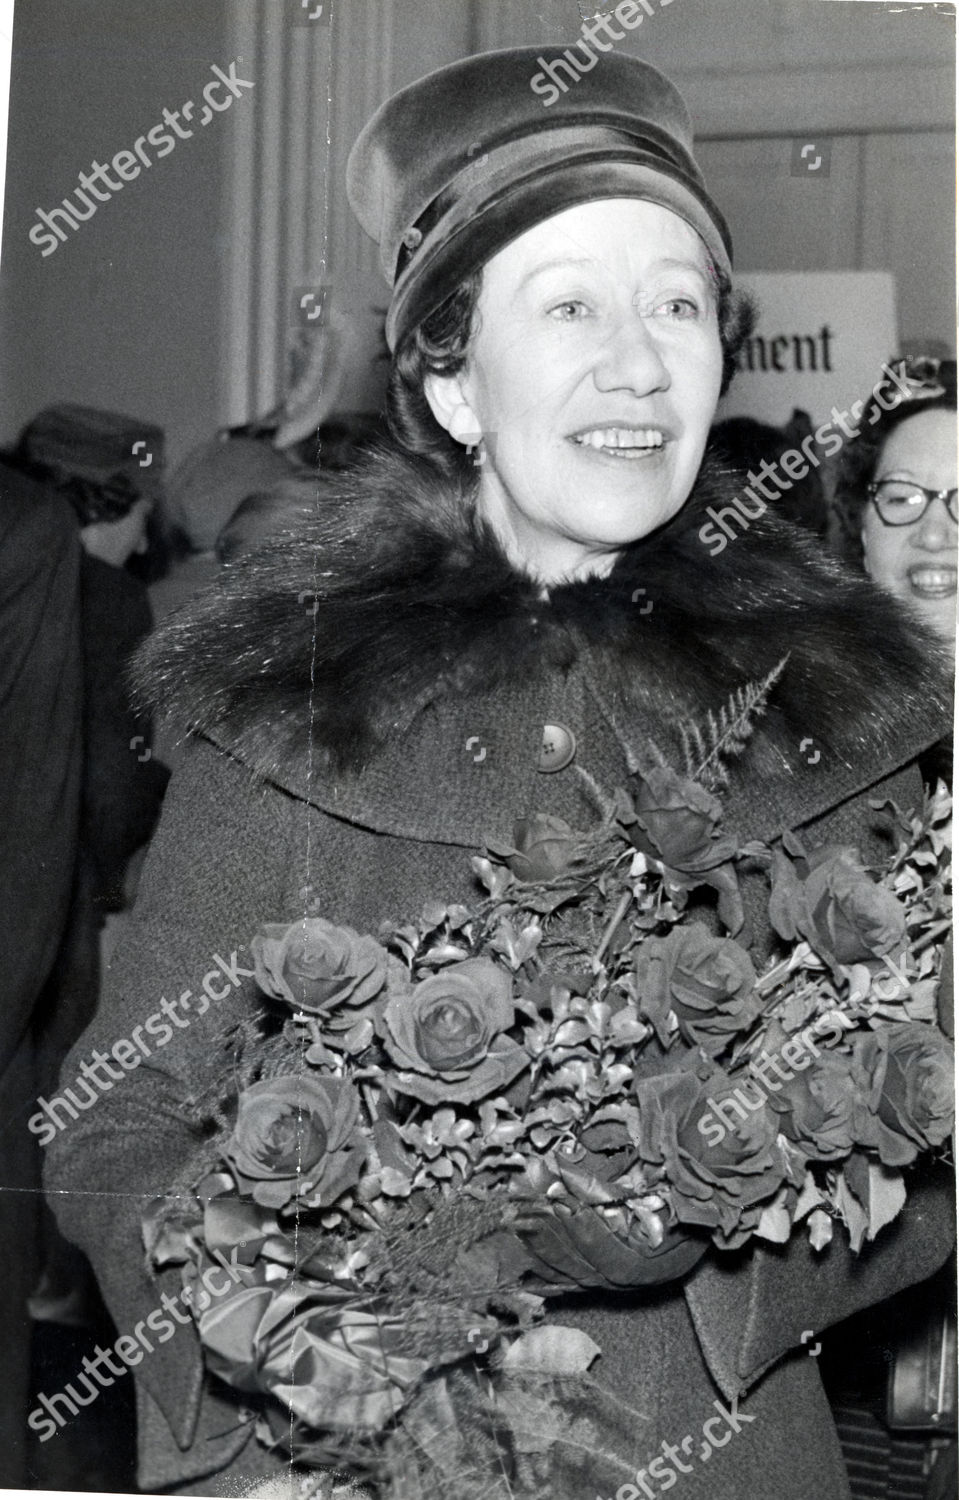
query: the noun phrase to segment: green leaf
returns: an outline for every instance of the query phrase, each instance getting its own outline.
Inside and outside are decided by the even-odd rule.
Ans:
[[[792,1219],[786,1203],[786,1189],[781,1189],[774,1200],[763,1209],[754,1233],[759,1237],[782,1245],[788,1241],[792,1227]]]
[[[869,1228],[869,1216],[858,1197],[851,1189],[846,1179],[845,1171],[856,1158],[852,1158],[842,1173],[837,1176],[835,1190],[835,1201],[849,1234],[851,1247],[854,1253],[859,1253]]]
[[[906,1188],[901,1174],[888,1169],[880,1163],[870,1162],[868,1166],[869,1182],[869,1199],[868,1204],[869,1224],[867,1238],[873,1240],[881,1229],[898,1215],[906,1201]]]

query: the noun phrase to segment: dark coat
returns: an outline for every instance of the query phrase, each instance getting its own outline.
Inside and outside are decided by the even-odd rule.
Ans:
[[[0,969],[4,975],[0,1003],[0,1258],[5,1269],[0,1294],[0,1325],[4,1332],[4,1397],[0,1407],[0,1485],[18,1487],[29,1484],[26,1421],[32,1328],[26,1303],[38,1277],[40,1159],[26,1123],[37,1088],[37,1028],[39,1003],[64,934],[75,870],[82,758],[82,679],[79,607],[79,540],[72,512],[58,496],[9,466],[0,464],[0,905]]]
[[[131,856],[149,839],[156,824],[168,777],[167,769],[151,755],[151,722],[133,712],[125,676],[130,657],[152,629],[153,618],[146,586],[128,570],[84,553],[81,565],[81,603],[85,701],[84,720],[84,771],[81,826],[81,839],[90,867],[94,901],[99,913],[122,908],[124,875]]]
[[[82,1059],[132,1033],[166,997],[193,989],[214,959],[242,951],[260,922],[295,919],[310,896],[328,918],[374,932],[382,918],[414,914],[428,897],[474,897],[468,856],[485,841],[508,841],[514,817],[539,809],[581,824],[596,817],[574,767],[546,776],[537,769],[545,723],[562,723],[576,736],[577,762],[608,790],[623,780],[629,740],[650,734],[669,757],[679,757],[677,722],[721,707],[734,690],[790,657],[765,717],[732,774],[727,822],[750,837],[773,836],[785,825],[879,852],[868,796],[919,797],[915,755],[938,736],[946,697],[929,640],[919,648],[894,607],[770,514],[757,520],[716,558],[698,538],[705,505],[729,498],[720,478],[704,476],[683,512],[657,534],[626,550],[610,576],[542,591],[512,568],[462,495],[421,464],[386,455],[329,502],[313,528],[227,570],[222,585],[157,635],[142,661],[142,680],[196,730],[192,747],[172,785],[141,884],[132,930],[114,960],[104,1010],[63,1070],[70,1083]],[[602,1347],[599,1376],[636,1410],[635,1463],[701,1430],[717,1399],[749,1392],[744,1408],[757,1419],[710,1466],[683,1476],[686,1494],[718,1500],[838,1500],[848,1494],[824,1393],[801,1338],[933,1271],[947,1254],[953,1217],[948,1185],[917,1182],[907,1213],[857,1260],[837,1241],[818,1256],[803,1241],[706,1260],[682,1287],[564,1307],[561,1321],[585,1327]],[[159,1305],[160,1285],[144,1272],[138,1216],[153,1195],[169,1189],[191,1146],[181,1104],[208,1079],[207,1042],[225,1019],[257,1005],[249,983],[205,1011],[56,1137],[48,1173],[63,1226],[90,1254],[121,1332]],[[204,1382],[192,1329],[186,1327],[139,1366],[142,1485],[224,1493],[243,1475],[278,1471],[239,1424],[233,1396]],[[756,936],[769,939],[761,902],[745,893]]]

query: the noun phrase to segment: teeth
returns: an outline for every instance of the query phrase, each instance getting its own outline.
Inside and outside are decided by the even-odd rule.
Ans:
[[[910,571],[910,580],[914,587],[929,589],[955,589],[957,581],[957,574],[955,569],[916,568]]]
[[[599,449],[603,448],[626,449],[645,449],[662,447],[664,440],[663,434],[659,429],[608,428],[606,429],[595,429],[577,436],[575,441],[581,445]]]

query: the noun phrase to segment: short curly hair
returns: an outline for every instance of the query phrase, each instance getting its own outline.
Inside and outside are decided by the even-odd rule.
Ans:
[[[864,569],[862,532],[864,511],[868,502],[867,487],[875,474],[884,445],[891,434],[903,421],[929,409],[956,410],[956,362],[920,357],[894,361],[886,367],[898,374],[903,384],[915,387],[913,396],[906,395],[901,385],[897,387],[898,401],[888,406],[876,398],[876,387],[864,407],[859,428],[844,450],[839,467],[833,504],[834,520],[834,545],[845,560],[860,571]]]
[[[453,375],[465,365],[470,341],[475,331],[476,313],[482,282],[481,268],[463,281],[428,318],[408,335],[394,354],[387,392],[387,416],[393,436],[407,451],[433,459],[450,473],[462,475],[470,471],[470,461],[461,445],[454,442],[434,418],[423,390],[427,374]],[[727,390],[736,368],[738,355],[756,325],[757,309],[749,294],[734,288],[728,274],[710,267],[717,294],[717,312],[723,357],[722,394]]]

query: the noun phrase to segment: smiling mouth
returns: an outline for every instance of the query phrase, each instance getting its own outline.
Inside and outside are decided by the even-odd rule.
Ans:
[[[655,427],[639,428],[611,427],[603,428],[597,427],[574,434],[571,440],[580,447],[611,455],[620,460],[638,460],[662,451],[667,440],[664,431]]]
[[[907,575],[912,592],[919,598],[930,599],[947,598],[955,594],[957,589],[957,569],[952,566],[936,566],[925,564],[915,566],[909,570]]]

